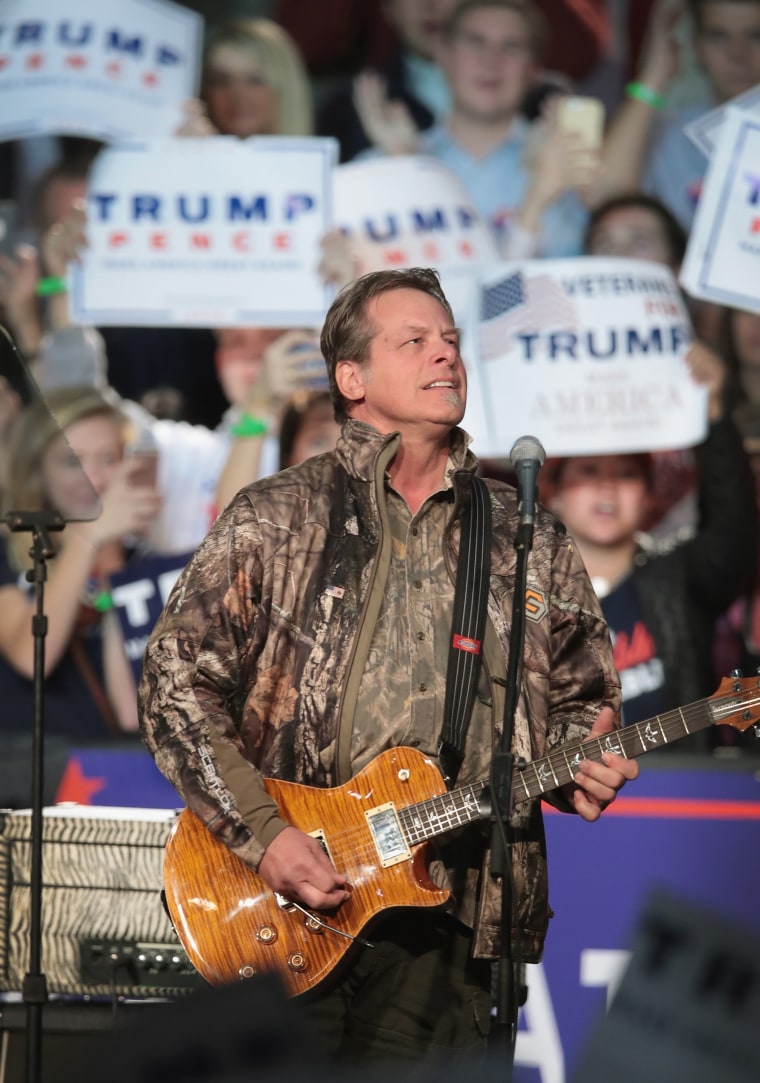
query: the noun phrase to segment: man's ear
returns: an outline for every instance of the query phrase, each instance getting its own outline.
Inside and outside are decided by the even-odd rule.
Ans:
[[[359,403],[365,396],[365,382],[363,368],[359,363],[351,360],[341,360],[336,363],[335,378],[338,389],[345,400],[354,403]]]

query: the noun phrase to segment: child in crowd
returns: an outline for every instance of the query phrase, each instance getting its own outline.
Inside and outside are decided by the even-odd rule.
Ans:
[[[712,658],[716,620],[747,587],[754,573],[757,545],[753,476],[737,429],[724,407],[725,367],[718,356],[704,346],[694,344],[687,355],[693,377],[708,387],[710,429],[706,440],[697,450],[700,519],[692,536],[655,546],[639,533],[649,514],[653,464],[649,455],[631,454],[568,457],[550,464],[548,505],[564,522],[577,545],[598,594],[613,637],[615,660],[622,682],[624,724],[635,723],[711,695],[719,683]],[[714,731],[691,736],[674,747],[698,751],[716,739]]]

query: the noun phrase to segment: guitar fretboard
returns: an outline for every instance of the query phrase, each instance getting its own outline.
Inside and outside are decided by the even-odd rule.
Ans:
[[[750,724],[752,711],[760,702],[758,687],[748,688],[749,681],[737,681],[732,694],[714,696],[605,735],[572,745],[562,746],[543,758],[514,768],[512,778],[513,801],[517,802],[538,797],[570,782],[583,758],[599,762],[605,752],[612,752],[630,759],[699,731],[737,714]],[[483,798],[489,788],[489,780],[485,779],[398,810],[398,816],[408,844],[415,845],[490,815],[490,809],[483,804]]]

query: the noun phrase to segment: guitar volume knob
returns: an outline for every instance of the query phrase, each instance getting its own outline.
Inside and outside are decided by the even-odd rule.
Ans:
[[[290,955],[287,960],[289,968],[294,971],[299,973],[305,971],[308,965],[307,957],[302,952],[297,952]]]
[[[256,933],[256,940],[264,944],[271,944],[275,942],[277,938],[277,932],[273,927],[265,925],[259,928]]]
[[[243,964],[239,969],[238,974],[241,979],[248,979],[254,976],[256,972],[255,967],[250,964]]]

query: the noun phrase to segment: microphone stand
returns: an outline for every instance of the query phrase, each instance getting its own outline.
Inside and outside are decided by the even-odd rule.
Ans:
[[[495,1019],[492,1023],[492,1036],[488,1044],[498,1051],[507,1051],[508,1079],[512,1078],[519,1005],[519,961],[512,959],[513,885],[511,854],[511,828],[510,817],[512,805],[514,758],[512,751],[514,723],[521,678],[525,635],[525,603],[528,555],[532,545],[534,524],[532,517],[527,521],[521,520],[514,543],[517,554],[512,626],[508,660],[504,724],[500,745],[493,757],[491,773],[492,815],[491,861],[490,870],[493,877],[501,877],[502,888],[501,925],[501,950],[497,965],[495,988]]]
[[[12,532],[31,532],[33,566],[27,573],[27,579],[33,583],[36,603],[32,624],[34,643],[33,682],[34,699],[32,757],[29,965],[23,980],[22,995],[26,1010],[26,1064],[25,1080],[29,1083],[39,1083],[41,1076],[42,1010],[48,999],[47,980],[41,968],[42,912],[42,856],[44,785],[44,702],[45,642],[49,621],[44,612],[44,586],[47,576],[46,562],[55,553],[48,532],[63,530],[66,521],[57,513],[46,511],[20,512],[10,511],[4,519]]]

